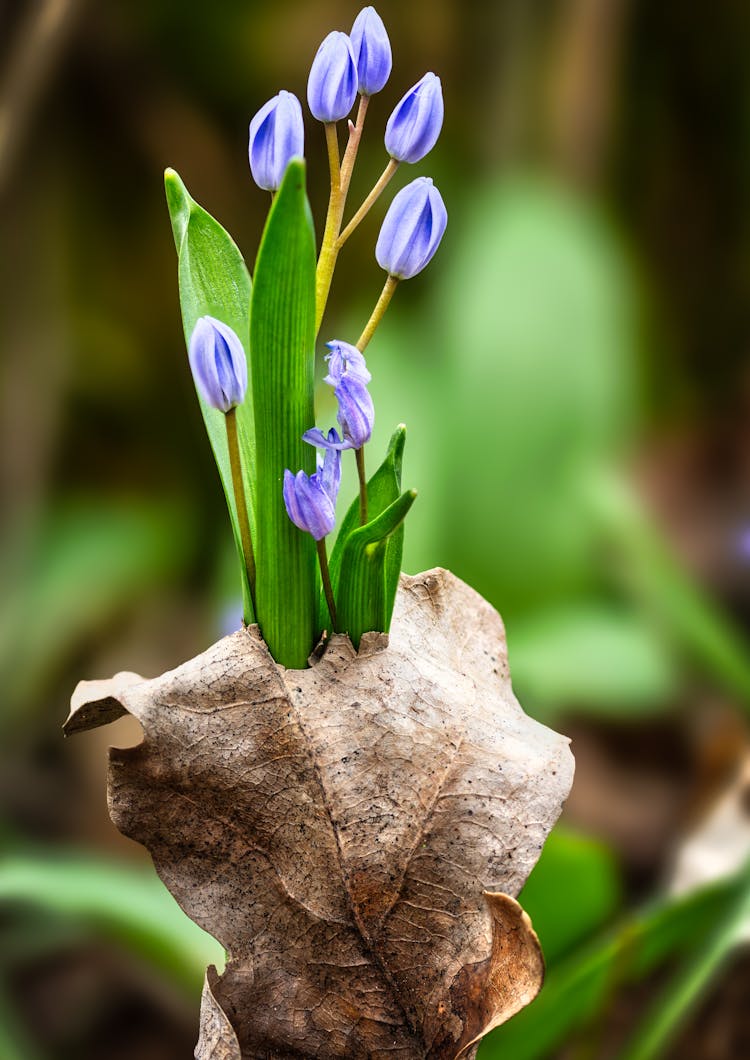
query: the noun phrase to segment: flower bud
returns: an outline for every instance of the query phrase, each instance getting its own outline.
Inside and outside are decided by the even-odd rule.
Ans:
[[[307,89],[308,104],[313,115],[319,121],[331,123],[346,117],[351,110],[357,95],[358,85],[357,66],[349,37],[343,32],[333,31],[325,39],[320,46],[311,67]]]
[[[324,358],[328,362],[329,372],[324,378],[324,382],[334,387],[340,383],[345,373],[356,378],[366,385],[371,381],[371,374],[367,368],[364,356],[358,348],[348,343],[336,339],[326,344],[330,352]]]
[[[370,439],[374,423],[374,406],[366,385],[354,376],[345,374],[334,390],[339,406],[337,418],[341,427],[344,440],[350,442],[352,448],[359,449]]]
[[[231,327],[210,316],[203,316],[197,321],[191,336],[189,348],[189,361],[194,380],[199,393],[208,405],[225,413],[244,401],[247,388],[247,360],[242,343]]]
[[[329,495],[322,482],[322,470],[308,477],[302,469],[294,476],[288,469],[284,471],[283,497],[287,513],[292,522],[302,531],[310,533],[316,541],[320,540],[332,531],[335,525],[335,509],[334,502]],[[340,459],[340,454],[330,450],[333,459]]]
[[[429,72],[413,87],[406,94],[394,109],[387,123],[385,135],[385,146],[391,157],[399,162],[416,163],[426,156],[437,140],[442,127],[444,112],[442,91],[440,79],[433,73]]]
[[[382,20],[374,8],[370,6],[363,9],[356,18],[351,31],[350,37],[358,73],[358,89],[360,94],[369,96],[381,90],[389,78],[392,65],[392,54],[388,35]]]
[[[402,189],[394,198],[383,222],[376,246],[376,258],[379,265],[391,275],[403,279],[408,279],[420,272],[429,262],[438,248],[447,224],[447,213],[442,197],[430,178],[421,176]]]
[[[304,130],[301,106],[297,97],[287,91],[282,91],[270,100],[254,116],[249,127],[249,160],[253,179],[263,190],[274,191],[278,189],[289,161],[294,157],[302,157],[304,150]]]

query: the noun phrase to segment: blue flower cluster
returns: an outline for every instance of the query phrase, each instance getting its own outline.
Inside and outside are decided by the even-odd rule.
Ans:
[[[333,388],[338,404],[337,418],[341,429],[341,437],[333,427],[326,436],[319,428],[312,428],[303,435],[305,441],[325,451],[325,461],[340,460],[341,451],[348,449],[358,450],[370,439],[374,423],[374,406],[367,387],[372,378],[363,355],[355,346],[335,339],[327,344],[329,352],[326,356],[329,369],[324,381]],[[340,479],[340,470],[329,480],[335,483],[335,490],[322,495],[317,485],[320,475],[320,470],[308,478],[302,470],[294,477],[289,470],[285,472],[284,497],[288,513],[294,524],[314,535],[320,526],[327,524],[329,513],[327,502],[331,501],[335,505]],[[301,511],[305,515],[306,526],[298,521]]]
[[[308,429],[303,438],[325,452],[314,475],[285,471],[283,493],[289,518],[319,541],[333,529],[335,504],[339,487],[341,451],[356,450],[362,490],[364,486],[362,448],[372,435],[375,409],[368,388],[371,377],[360,348],[342,341],[329,342],[327,383],[333,387],[337,401],[339,430]],[[371,6],[358,13],[349,35],[335,30],[325,38],[314,57],[308,78],[307,99],[312,116],[330,127],[350,114],[359,93],[361,114],[369,96],[383,89],[392,71],[391,45],[382,19]],[[375,251],[377,262],[389,274],[383,309],[397,280],[412,278],[428,264],[440,244],[448,220],[442,196],[429,177],[418,177],[395,195],[381,227]],[[244,400],[247,383],[246,359],[239,338],[226,324],[207,316],[197,322],[190,344],[190,360],[197,387],[207,404],[226,413]],[[390,165],[362,208],[369,208],[398,164],[420,162],[435,145],[442,127],[444,111],[441,81],[429,71],[398,102],[386,124],[385,143]],[[249,160],[252,177],[261,188],[275,193],[290,161],[304,153],[304,126],[302,108],[295,94],[282,90],[257,111],[249,125]],[[372,330],[357,343],[364,349]],[[362,130],[350,124],[358,138]],[[358,223],[362,210],[351,224]]]

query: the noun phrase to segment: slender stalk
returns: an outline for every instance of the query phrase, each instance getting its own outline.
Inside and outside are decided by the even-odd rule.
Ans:
[[[389,304],[398,283],[398,277],[389,275],[370,318],[356,345],[359,350],[363,351],[369,343]]]
[[[243,555],[248,578],[251,600],[255,611],[256,568],[251,536],[247,506],[242,475],[242,469],[238,438],[235,407],[226,412],[225,419],[231,474],[238,519]]]
[[[335,123],[324,123],[329,162],[331,188],[323,238],[316,270],[316,308],[315,335],[319,331],[332,279],[337,253],[335,245],[339,230],[343,208],[341,192],[341,175],[337,128]]]
[[[325,540],[325,537],[316,542],[323,586],[330,616],[333,630],[337,630],[337,623],[336,610],[330,576]]]
[[[331,190],[324,234],[316,271],[316,337],[320,327],[328,298],[339,249],[338,241],[348,192],[370,98],[361,95],[358,110],[356,123],[349,122],[349,137],[343,160],[339,156],[338,138],[335,123],[325,123],[325,129],[331,179]]]
[[[338,237],[336,243],[336,249],[340,250],[341,248],[363,219],[377,200],[392,178],[398,168],[399,162],[394,159],[390,159],[384,171],[370,192],[352,218]]]
[[[355,124],[349,123],[349,138],[341,165],[340,186],[343,200],[342,205],[342,219],[344,204],[347,196],[367,112],[369,101],[369,96],[361,95],[359,101],[357,116]]]
[[[360,515],[360,524],[364,526],[368,520],[368,508],[367,487],[365,469],[364,446],[355,450],[357,468],[359,483]]]

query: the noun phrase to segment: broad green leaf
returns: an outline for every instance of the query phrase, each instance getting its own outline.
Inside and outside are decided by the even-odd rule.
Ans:
[[[251,328],[251,363],[257,451],[256,613],[260,629],[274,659],[288,668],[305,668],[318,634],[318,606],[316,552],[313,538],[293,525],[286,512],[282,492],[284,470],[314,472],[315,449],[302,441],[302,434],[314,424],[313,396],[315,287],[315,238],[305,186],[305,169],[302,161],[292,161],[288,167],[269,214],[257,258],[252,299]]]
[[[58,855],[12,855],[0,858],[0,908],[12,905],[27,906],[86,924],[122,944],[128,951],[141,957],[168,974],[173,982],[192,992],[199,991],[205,966],[210,963],[224,964],[224,952],[219,943],[190,920],[168,893],[153,870],[140,870],[88,856],[67,853]]]
[[[574,945],[579,944],[610,920],[620,905],[622,886],[619,872],[612,852],[602,843],[558,825],[547,839],[540,858],[519,896],[519,900],[530,917],[541,942],[546,964],[551,966]],[[560,895],[576,895],[576,900],[567,904],[565,911],[560,908]]]
[[[200,316],[211,315],[231,326],[241,340],[247,357],[249,348],[249,324],[251,281],[244,261],[235,243],[221,225],[192,199],[180,177],[173,169],[165,172],[165,189],[177,252],[180,299],[186,347]],[[245,621],[249,623],[255,620],[244,563],[230,470],[224,413],[208,406],[196,391],[228,504],[240,566]],[[247,398],[236,414],[243,472],[243,482],[249,510],[251,534],[255,527],[254,494],[255,439],[250,380]]]
[[[614,933],[576,952],[548,971],[542,992],[531,1005],[486,1038],[479,1049],[479,1060],[547,1060],[561,1043],[570,1041],[573,1034],[584,1029],[611,1000],[612,992],[625,983],[638,981],[669,957],[700,949],[723,916],[726,907],[745,886],[744,880],[734,877],[684,898],[662,900],[626,919]],[[576,900],[575,896],[559,894],[560,904]]]
[[[354,646],[358,648],[362,633],[369,631],[387,631],[390,620],[389,607],[392,607],[386,569],[388,540],[401,526],[416,497],[416,490],[404,493],[377,517],[351,533],[347,539],[342,552],[338,596],[336,600],[339,630],[348,634]]]
[[[515,689],[521,701],[539,717],[548,717],[566,706],[598,713],[647,713],[662,709],[679,688],[679,674],[675,655],[666,641],[662,629],[649,618],[648,614],[632,605],[620,606],[596,598],[538,609],[531,614],[517,618],[508,631],[509,656]]]
[[[403,456],[407,429],[401,424],[391,437],[385,459],[367,482],[368,517],[370,521],[378,516],[400,496]],[[400,573],[403,550],[404,530],[403,522],[388,539],[386,549],[386,607],[387,623],[383,631],[388,631]],[[329,561],[332,586],[335,598],[338,588],[343,548],[351,534],[360,525],[359,497],[355,496],[341,524]],[[325,626],[329,620],[325,599],[321,598],[321,623]]]

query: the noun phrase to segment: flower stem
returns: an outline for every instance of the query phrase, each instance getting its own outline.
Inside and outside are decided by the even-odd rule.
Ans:
[[[315,333],[318,334],[327,302],[339,249],[338,242],[349,186],[363,129],[369,98],[361,95],[356,124],[349,122],[349,138],[342,162],[339,154],[338,135],[335,123],[324,123],[328,151],[331,188],[323,239],[316,269],[316,316]]]
[[[249,523],[248,513],[243,481],[241,460],[238,439],[236,416],[236,408],[232,408],[226,413],[225,417],[230,467],[244,561],[248,579],[251,600],[255,612],[255,600],[256,568]]]
[[[355,450],[356,461],[359,481],[360,519],[360,523],[363,527],[368,521],[368,509],[367,486],[365,470],[364,446]]]
[[[356,345],[358,349],[362,352],[369,343],[389,304],[398,283],[398,277],[389,275],[370,318]]]
[[[352,218],[338,237],[336,243],[336,251],[340,250],[344,244],[366,215],[377,200],[392,178],[398,168],[399,162],[391,158],[382,174],[370,192]]]
[[[370,96],[360,95],[356,123],[349,123],[349,138],[341,165],[340,184],[343,199],[342,204],[342,219],[343,217],[343,207],[347,196],[360,141],[362,134]]]
[[[325,540],[325,537],[316,542],[322,581],[333,630],[336,631],[337,625],[336,610],[330,576]]]

